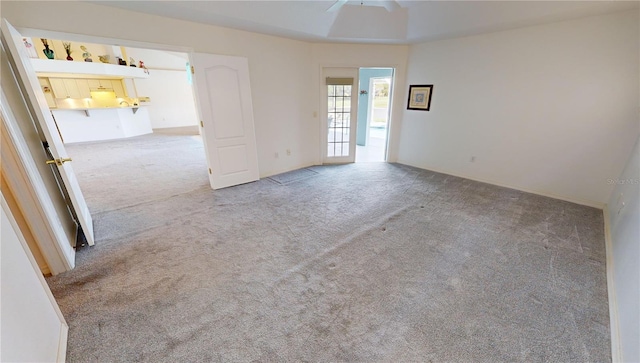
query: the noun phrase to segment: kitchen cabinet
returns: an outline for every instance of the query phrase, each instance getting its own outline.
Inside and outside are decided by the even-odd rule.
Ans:
[[[113,88],[114,92],[117,98],[123,98],[127,97],[121,80],[113,80],[111,81]]]
[[[101,89],[112,90],[113,88],[112,81],[107,79],[89,79],[88,82],[90,89]]]
[[[49,82],[55,98],[71,98],[75,99],[86,98],[90,98],[91,96],[89,90],[88,84],[83,80],[70,79],[54,78],[50,78]]]
[[[78,98],[82,98],[76,82],[75,79],[63,79],[63,83],[66,90],[67,96],[65,97],[77,99]]]
[[[63,79],[51,78],[50,77],[49,81],[55,98],[67,98],[68,95],[64,83]]]
[[[100,88],[100,84],[99,80],[95,79],[88,79],[88,84],[91,90],[92,89],[96,89]]]
[[[89,89],[94,90],[106,90],[113,91],[117,98],[123,98],[127,97],[124,87],[121,80],[117,79],[88,79],[87,81]]]
[[[39,83],[44,94],[47,104],[50,108],[54,108],[57,106],[56,105],[53,94],[52,95],[51,85],[48,79],[46,78],[38,78]]]
[[[64,78],[48,78],[48,79],[54,98],[64,98],[79,99],[92,98],[91,91],[101,90],[114,92],[116,98],[127,98],[127,94],[122,79],[86,79]]]
[[[88,82],[88,80],[84,79],[76,79],[76,83],[78,88],[78,90],[81,96],[81,98],[91,98],[90,89]]]

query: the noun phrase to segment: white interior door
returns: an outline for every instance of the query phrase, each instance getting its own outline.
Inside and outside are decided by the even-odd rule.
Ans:
[[[321,94],[321,115],[323,122],[323,160],[324,164],[335,163],[355,163],[356,137],[357,123],[359,68],[323,68],[323,78]]]
[[[44,95],[40,89],[39,81],[33,68],[19,32],[3,18],[2,23],[2,41],[9,56],[9,59],[16,69],[16,75],[23,91],[26,103],[41,129],[49,145],[49,149],[53,157],[57,161],[56,165],[59,171],[66,190],[85,236],[89,245],[94,245],[93,221],[71,165],[66,161],[71,161],[67,154],[50,112]]]
[[[195,70],[194,75],[195,92],[199,112],[201,119],[201,131],[209,165],[209,174],[210,184],[213,189],[218,189],[255,181],[259,179],[259,174],[248,63],[247,58],[194,53],[191,60]]]

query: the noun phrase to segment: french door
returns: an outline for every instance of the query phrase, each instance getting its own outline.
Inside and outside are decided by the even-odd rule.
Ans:
[[[358,90],[358,68],[323,68],[321,116],[323,121],[323,163],[327,164],[334,163],[355,163]]]

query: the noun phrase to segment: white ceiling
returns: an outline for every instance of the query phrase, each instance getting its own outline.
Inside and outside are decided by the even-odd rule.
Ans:
[[[255,0],[251,1],[90,1],[98,4],[179,19],[308,41],[404,44],[457,37],[503,30],[638,8],[638,1],[478,1],[410,1],[398,0],[399,8],[390,12],[383,5],[384,1],[348,1],[337,11],[326,11],[336,2],[332,0],[309,1],[303,0],[275,1]]]

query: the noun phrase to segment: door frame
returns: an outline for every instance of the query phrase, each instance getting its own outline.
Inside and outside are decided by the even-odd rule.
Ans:
[[[356,152],[356,141],[358,104],[359,84],[359,68],[355,67],[323,67],[321,72],[320,87],[320,121],[322,129],[321,138],[321,160],[322,164],[333,164],[350,163],[355,162]],[[328,121],[327,85],[325,80],[327,76],[324,69],[339,69],[355,71],[354,80],[354,85],[352,86],[351,105],[351,115],[355,116],[350,122],[350,129],[349,156],[345,157],[339,157],[329,158],[327,155],[328,133],[327,135],[328,125]],[[336,161],[330,162],[332,160]]]
[[[369,89],[368,100],[368,107],[366,120],[365,137],[365,147],[369,145],[370,127],[371,121],[373,116],[373,112],[374,106],[373,104],[375,96],[375,88],[374,82],[375,78],[371,77],[369,80],[368,91]]]
[[[31,28],[14,27],[23,37],[40,37],[58,39],[65,39],[69,41],[117,45],[147,49],[181,52],[189,55],[189,63],[193,64],[192,55],[194,51],[192,47],[187,47],[148,42],[137,41],[122,39],[70,33]],[[60,260],[56,264],[55,260],[47,260],[52,273],[54,274],[73,269],[75,265],[75,260],[63,257],[63,253],[60,253]],[[47,239],[52,244],[39,246],[44,254],[48,251],[64,250],[64,246],[59,245],[60,242],[53,239]],[[45,225],[41,227],[54,233],[60,233],[57,225],[50,220],[44,220]],[[45,210],[49,210],[53,208],[40,200],[33,199],[37,206]],[[196,92],[195,85],[193,81],[192,88],[194,102],[196,102],[195,97]],[[43,185],[40,189],[36,188],[36,192],[46,193]],[[31,215],[30,219],[35,216],[37,221],[38,215]],[[61,265],[60,271],[56,266]]]
[[[388,78],[390,79],[388,107],[387,108],[387,121],[385,137],[385,146],[383,158],[385,163],[387,160],[388,149],[389,143],[390,123],[391,119],[391,109],[393,89],[394,76],[395,68],[391,76],[375,77],[371,77],[369,81],[370,82],[369,87],[370,92],[369,93],[368,107],[366,124],[365,137],[365,145],[368,145],[370,133],[370,126],[374,111],[375,86],[374,84],[376,80],[386,79]]]

